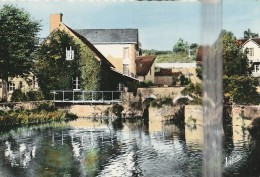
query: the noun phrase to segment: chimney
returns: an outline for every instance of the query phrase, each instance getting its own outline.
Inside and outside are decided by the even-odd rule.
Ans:
[[[59,27],[60,23],[62,22],[62,18],[63,14],[59,13],[60,14],[51,14],[50,17],[50,33],[54,30]]]

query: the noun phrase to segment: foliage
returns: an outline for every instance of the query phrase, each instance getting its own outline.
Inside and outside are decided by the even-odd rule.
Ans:
[[[147,80],[143,83],[148,87],[153,86],[154,85],[152,81],[151,80]]]
[[[159,55],[172,54],[172,51],[164,51],[152,49],[150,50],[147,49],[143,49],[142,52],[143,55]]]
[[[257,103],[258,95],[256,91],[256,87],[258,83],[257,79],[250,76],[251,72],[251,68],[249,67],[248,60],[246,53],[242,51],[241,46],[237,42],[235,36],[231,32],[223,31],[223,69],[224,80],[223,82],[224,102],[233,102],[241,104]]]
[[[223,66],[223,74],[229,77],[235,75],[241,75],[245,76],[251,74],[250,71],[247,55],[242,50],[242,46],[238,44],[238,43],[235,36],[234,37],[233,33],[227,31],[223,31],[222,33],[223,49],[222,47]]]
[[[172,78],[172,85],[175,86],[176,86],[178,81],[178,78],[175,74]]]
[[[180,85],[183,86],[189,84],[189,82],[190,82],[188,78],[187,78],[182,74],[181,74],[179,79],[180,81]]]
[[[97,91],[100,90],[101,86],[101,82],[102,78],[101,69],[99,61],[95,58],[95,55],[81,40],[75,39],[76,44],[79,46],[79,50],[80,64],[81,82],[81,88],[85,90],[93,90]],[[103,75],[105,74],[107,73],[103,73]]]
[[[194,99],[191,101],[189,101],[189,104],[202,104],[202,84],[198,83],[192,84],[194,83],[189,83],[181,92],[181,94],[186,95],[188,95],[192,97]]]
[[[259,37],[258,33],[254,33],[249,29],[245,31],[244,32],[244,39],[256,38]]]
[[[117,117],[121,117],[122,112],[124,109],[124,107],[122,105],[118,104],[114,104],[111,109],[112,113],[114,113]]]
[[[44,99],[43,93],[39,90],[29,90],[31,91],[27,92],[27,96],[29,101],[39,101]]]
[[[38,21],[33,20],[29,13],[12,5],[4,5],[0,10],[0,45],[0,76],[3,81],[4,86],[2,92],[3,92],[3,96],[6,101],[7,97],[7,83],[8,77],[14,77],[18,76],[23,77],[30,73],[34,57],[32,53],[36,47],[39,41],[40,40],[36,37],[38,32],[40,31],[40,25]]]
[[[188,55],[189,51],[189,46],[188,42],[187,42],[180,38],[174,46],[173,48],[173,52],[176,53],[182,53]]]
[[[64,111],[58,110],[54,108],[48,104],[44,103],[44,105],[40,105],[38,108],[31,110],[27,110],[23,109],[15,110],[12,109],[7,111],[0,111],[0,126],[25,125],[32,124],[34,124],[45,123],[59,121],[65,121],[68,119],[72,120],[77,118],[77,116],[71,113],[67,113]]]
[[[202,72],[202,63],[198,62],[196,64],[196,72],[197,76],[201,81],[202,79],[202,75],[203,77]]]
[[[80,89],[89,90],[93,90],[97,91],[100,90],[101,84],[101,76],[102,78],[100,63],[96,59],[94,53],[81,41],[70,36],[64,31],[56,30],[49,37],[38,49],[36,54],[38,59],[35,66],[35,74],[38,79],[39,85],[46,99],[50,99],[53,97],[50,93],[51,90],[73,90],[73,84],[72,79],[78,77],[81,82]],[[66,60],[66,48],[72,45],[74,52],[74,60]]]
[[[172,98],[168,97],[164,97],[166,98],[162,98],[154,100],[151,101],[150,104],[152,107],[162,108],[163,105],[167,105],[172,106],[173,105],[173,101]]]
[[[230,77],[224,76],[223,84],[224,86],[223,88],[225,100],[230,102],[234,102],[240,104],[250,104],[250,103],[254,104],[258,104],[259,102],[259,95],[256,90],[256,88],[258,85],[258,79],[256,78],[245,76],[239,76],[235,75]]]
[[[27,98],[26,94],[21,91],[20,89],[15,89],[12,94],[11,99],[12,102],[20,102],[28,100],[27,99]]]

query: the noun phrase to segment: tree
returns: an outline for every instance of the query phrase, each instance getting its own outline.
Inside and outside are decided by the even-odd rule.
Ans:
[[[235,75],[244,76],[249,75],[251,74],[251,70],[248,63],[248,59],[246,53],[242,50],[242,46],[237,42],[236,37],[232,34],[234,33],[230,32],[224,30],[222,33],[223,49],[222,47],[223,67],[223,74],[228,76],[229,77]]]
[[[12,5],[4,5],[0,10],[0,72],[0,77],[2,80],[2,98],[5,102],[7,99],[8,77],[15,77],[19,76],[24,77],[30,73],[33,61],[33,57],[32,53],[35,49],[39,41],[39,38],[37,38],[37,34],[40,30],[40,25],[38,21],[33,20],[29,13]]]
[[[245,31],[244,32],[244,38],[246,39],[255,38],[259,37],[258,33],[254,33],[249,29]]]
[[[223,31],[222,35],[223,45],[222,51],[223,61],[223,73],[224,77],[223,84],[224,100],[233,102],[241,104],[245,104],[254,103],[258,100],[259,95],[256,91],[256,87],[258,83],[257,79],[250,76],[251,72],[251,68],[249,67],[248,60],[246,53],[242,51],[241,45],[237,42],[236,38],[232,33],[227,31]]]
[[[173,48],[173,52],[178,53],[187,54],[188,56],[189,47],[188,42],[187,42],[180,38],[174,46]]]

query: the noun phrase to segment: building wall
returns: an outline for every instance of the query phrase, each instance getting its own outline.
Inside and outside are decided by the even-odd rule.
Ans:
[[[258,45],[254,42],[252,41],[250,41],[246,43],[243,47],[244,51],[246,48],[254,48],[254,56],[248,56],[248,59],[251,60],[256,59],[256,58],[260,60],[260,49]]]
[[[136,75],[136,68],[135,61],[136,55],[135,48],[135,44],[97,44],[93,45],[113,64],[115,66],[116,70],[123,73],[123,64],[129,64],[129,69],[132,75],[132,76]],[[128,54],[129,52],[129,58],[124,58],[124,48],[125,48],[128,47],[129,49]]]
[[[154,84],[157,85],[172,85],[172,76],[155,76],[154,79]]]
[[[13,89],[21,89],[22,92],[26,93],[31,90],[36,90],[40,87],[38,87],[38,83],[35,81],[33,81],[33,77],[31,76],[30,76],[26,79],[31,81],[31,82],[30,86],[26,81],[25,78],[10,78],[9,77],[8,82],[13,82],[15,84],[15,88]],[[0,101],[2,97],[2,80],[0,80]],[[9,87],[8,90],[8,101],[10,101],[11,97],[13,92],[9,90]],[[22,87],[20,87],[20,83],[22,83]]]

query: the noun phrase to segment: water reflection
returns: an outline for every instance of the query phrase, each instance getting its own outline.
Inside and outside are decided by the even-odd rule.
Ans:
[[[110,121],[106,121],[82,119],[65,123],[60,123],[23,128],[19,128],[9,131],[2,131],[0,137],[0,176],[37,176],[41,177],[54,176],[122,176],[192,176],[201,176],[202,172],[202,135],[203,127],[198,125],[194,127],[190,127],[182,124],[179,125],[171,121],[162,121],[158,120],[148,121],[143,121],[139,119]],[[224,159],[232,159],[237,161],[225,167],[224,172],[224,176],[247,176],[260,174],[258,167],[260,157],[258,151],[260,144],[257,138],[252,139],[247,133],[247,131],[240,126],[243,130],[238,130],[239,126],[230,126],[224,128],[225,136],[223,145]],[[251,166],[247,164],[256,164]]]

